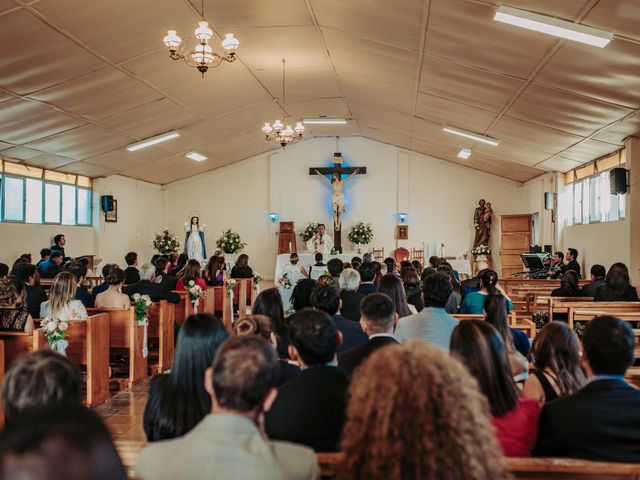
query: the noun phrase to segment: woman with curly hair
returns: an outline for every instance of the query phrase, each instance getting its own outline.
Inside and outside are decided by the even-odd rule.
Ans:
[[[344,463],[339,470],[338,480],[356,479],[451,480],[455,479],[476,480],[508,478],[491,425],[487,403],[474,380],[461,364],[427,343],[420,341],[411,341],[406,344],[388,346],[375,352],[356,370],[351,385],[341,448],[345,455]]]
[[[23,331],[30,334],[34,329],[34,324],[33,319],[28,311],[25,296],[26,288],[23,282],[15,277],[5,277],[0,280],[0,331]]]
[[[581,353],[580,342],[575,331],[563,322],[549,322],[534,339],[531,352],[535,369],[524,386],[523,395],[527,397],[536,399],[541,407],[546,403],[576,393],[586,384],[586,379],[581,366]]]

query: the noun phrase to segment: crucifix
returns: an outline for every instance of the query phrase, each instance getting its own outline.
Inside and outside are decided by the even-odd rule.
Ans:
[[[341,216],[346,210],[344,198],[343,184],[352,179],[355,175],[362,174],[366,174],[366,167],[342,167],[342,160],[341,153],[335,153],[333,159],[333,166],[329,168],[309,168],[309,175],[318,175],[323,181],[332,186],[332,203],[334,226],[334,249],[338,252],[342,253],[341,236]],[[330,180],[324,175],[331,175]],[[343,175],[348,175],[344,179]]]

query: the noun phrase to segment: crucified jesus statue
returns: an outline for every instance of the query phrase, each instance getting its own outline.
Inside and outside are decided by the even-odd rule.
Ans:
[[[341,213],[346,212],[344,197],[343,184],[350,180],[359,173],[359,169],[355,169],[353,173],[343,180],[341,178],[341,174],[336,172],[332,173],[332,180],[328,179],[316,169],[315,172],[322,180],[332,186],[332,206],[334,214],[334,227],[336,231],[339,231],[341,227]]]

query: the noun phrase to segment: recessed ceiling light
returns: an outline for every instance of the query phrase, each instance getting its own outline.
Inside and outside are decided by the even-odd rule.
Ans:
[[[471,156],[472,152],[470,149],[464,148],[462,149],[461,149],[457,155],[457,157],[463,159],[467,159]]]
[[[457,135],[490,145],[497,146],[499,142],[499,140],[483,135],[478,134],[464,130],[459,129],[454,127],[446,126],[442,128],[445,132]]]
[[[602,48],[610,42],[613,37],[612,33],[602,30],[568,21],[507,6],[500,6],[494,15],[494,20],[527,29],[578,42]]]
[[[203,161],[208,159],[209,158],[205,156],[194,151],[190,151],[185,154],[185,157],[189,158],[196,161]]]
[[[347,120],[343,118],[327,118],[322,117],[318,118],[311,118],[303,119],[303,123],[311,125],[343,125],[347,124]]]
[[[156,144],[176,138],[180,136],[178,132],[169,132],[153,137],[128,145],[127,148],[128,151],[136,151]]]

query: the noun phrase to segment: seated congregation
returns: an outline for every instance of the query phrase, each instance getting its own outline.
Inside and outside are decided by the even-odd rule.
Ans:
[[[445,259],[431,258],[426,269],[418,261],[397,263],[391,257],[376,263],[368,253],[345,264],[334,257],[325,266],[321,255],[308,273],[293,254],[287,271],[293,288],[266,288],[252,302],[249,314],[238,309],[231,325],[223,322],[217,309],[191,314],[175,325],[175,353],[170,369],[151,376],[142,424],[147,443],[128,473],[100,416],[82,405],[82,374],[71,360],[46,349],[20,356],[7,366],[2,385],[2,405],[5,427],[0,437],[0,478],[57,478],[172,479],[221,478],[312,479],[328,474],[318,465],[319,454],[337,452],[334,476],[341,479],[490,479],[511,478],[510,457],[560,457],[607,462],[640,463],[640,391],[625,380],[636,359],[636,336],[630,322],[640,322],[640,307],[612,316],[606,308],[613,302],[633,307],[638,298],[625,264],[591,267],[591,282],[580,285],[580,274],[572,263],[549,272],[558,277],[548,295],[557,299],[588,298],[605,306],[577,329],[572,324],[573,313],[563,320],[551,318],[530,338],[520,326],[519,296],[489,268],[463,281]],[[247,255],[241,255],[233,269],[217,251],[204,268],[184,255],[155,258],[138,266],[138,256],[132,251],[125,256],[126,269],[110,263],[102,268],[102,282],[90,286],[86,264],[56,255],[57,249],[37,266],[22,257],[0,277],[0,330],[31,333],[38,330],[39,318],[55,317],[83,321],[96,309],[130,310],[135,293],[178,307],[189,284],[211,289],[222,286],[231,278],[253,278]],[[40,281],[45,272],[54,273],[49,284]]]

